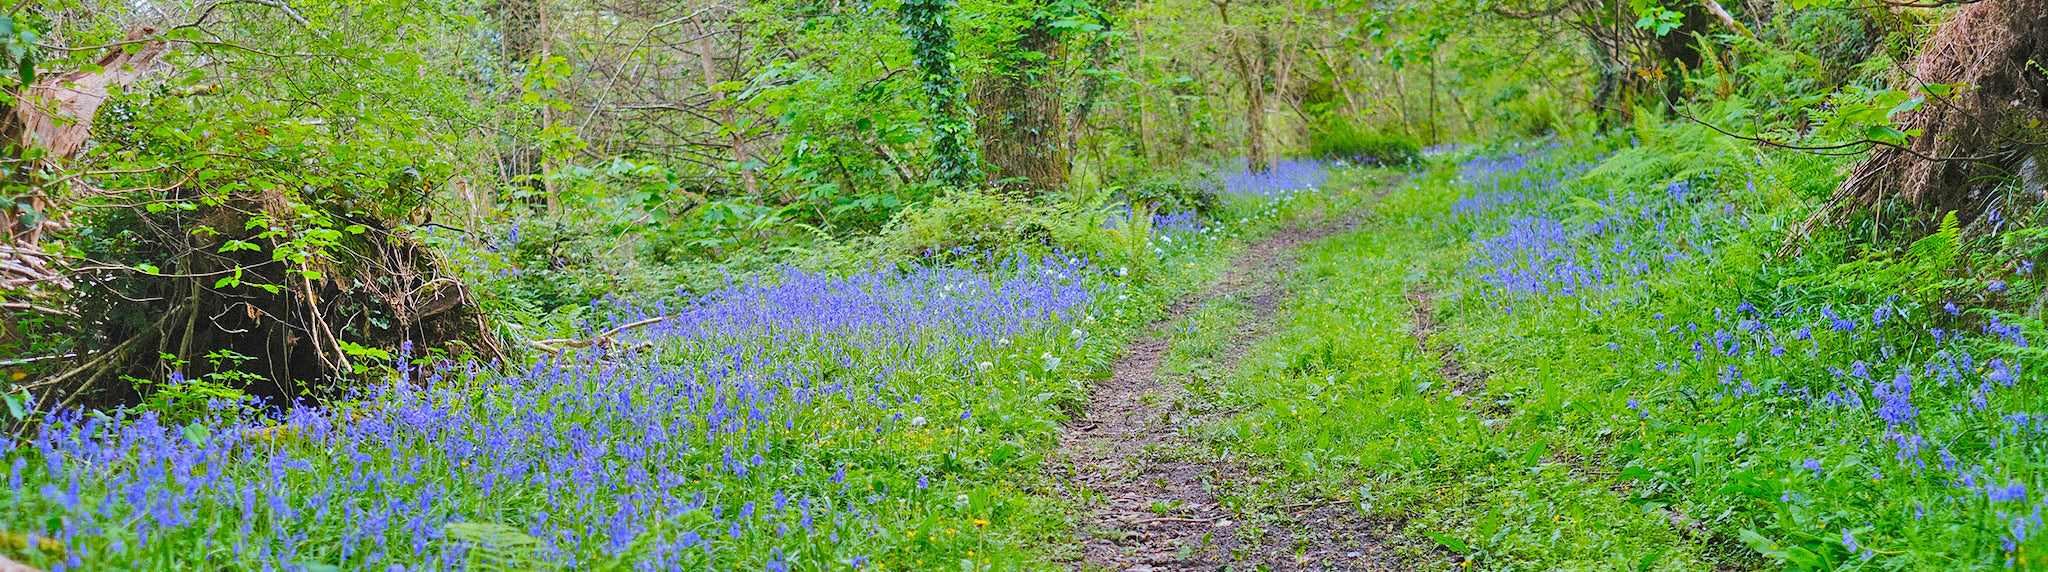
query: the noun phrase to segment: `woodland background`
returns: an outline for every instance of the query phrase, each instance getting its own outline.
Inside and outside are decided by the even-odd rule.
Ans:
[[[1927,233],[1951,210],[1969,225],[2037,178],[2040,116],[2039,1],[1993,0],[1968,5],[1831,1],[1485,0],[621,1],[242,0],[195,2],[17,1],[0,17],[10,114],[0,257],[0,354],[16,403],[134,405],[175,386],[176,400],[252,393],[277,399],[321,395],[410,356],[475,355],[493,359],[580,342],[598,301],[673,299],[790,267],[821,269],[960,262],[1022,246],[1113,259],[1117,247],[1089,233],[1116,204],[1164,213],[1212,209],[1219,181],[1307,160],[1408,165],[1454,144],[1624,136],[1633,125],[1691,121],[1754,143],[1827,155],[1873,154],[1801,231],[1859,228],[1900,239]]]

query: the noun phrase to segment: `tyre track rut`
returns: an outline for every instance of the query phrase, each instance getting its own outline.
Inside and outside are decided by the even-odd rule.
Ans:
[[[1295,254],[1301,245],[1357,228],[1358,217],[1292,225],[1244,248],[1230,263],[1224,275],[1200,293],[1180,299],[1111,367],[1111,377],[1096,383],[1084,411],[1062,434],[1060,448],[1070,463],[1054,467],[1055,476],[1089,492],[1088,513],[1081,517],[1080,560],[1073,569],[1136,572],[1254,570],[1390,570],[1398,567],[1382,543],[1394,527],[1327,499],[1288,499],[1292,504],[1255,507],[1246,502],[1224,503],[1219,498],[1244,499],[1244,492],[1266,480],[1238,463],[1206,455],[1207,445],[1181,431],[1197,423],[1179,403],[1186,395],[1181,385],[1162,378],[1161,368],[1171,344],[1162,327],[1188,316],[1206,300],[1230,297],[1242,298],[1251,312],[1214,360],[1222,372],[1234,371],[1246,352],[1274,329],[1274,317],[1286,295],[1284,276],[1295,268]]]

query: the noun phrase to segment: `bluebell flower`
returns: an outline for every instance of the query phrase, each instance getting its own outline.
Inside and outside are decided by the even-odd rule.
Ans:
[[[1987,491],[1987,498],[1992,502],[2024,502],[2027,495],[2027,486],[2023,483],[2015,481],[2004,487],[1990,487]]]

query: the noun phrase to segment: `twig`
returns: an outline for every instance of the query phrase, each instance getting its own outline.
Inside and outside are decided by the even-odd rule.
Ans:
[[[1301,508],[1311,508],[1318,507],[1334,503],[1334,500],[1325,499],[1295,503],[1278,507],[1282,511],[1290,511]]]
[[[340,58],[335,54],[322,54],[298,52],[286,53],[276,53],[231,42],[203,40],[176,39],[171,41],[184,44],[223,47],[242,51],[274,59],[297,58]]]
[[[287,4],[280,0],[238,0],[243,2],[267,6],[278,9],[301,26],[310,26],[310,22]]]
[[[553,354],[558,354],[569,348],[579,348],[602,344],[610,342],[615,335],[625,331],[680,317],[681,313],[662,316],[651,317],[613,328],[591,338],[582,340],[563,338],[558,338],[543,340],[529,340],[527,344]]]
[[[1877,0],[1875,5],[1854,7],[1858,9],[1882,9],[1890,7],[1917,8],[1937,8],[1957,5],[1972,4],[1983,0],[1939,0],[1923,2],[1919,1],[1909,1]]]
[[[68,354],[54,355],[4,360],[0,360],[0,366],[15,366],[57,359],[68,359],[77,357],[79,354],[73,353]]]
[[[180,311],[170,311],[161,316],[144,333],[134,336],[99,354],[85,364],[61,374],[24,386],[28,389],[57,386],[83,372],[96,369],[104,362],[111,358],[124,354],[131,344],[135,344],[139,340],[149,339],[161,334],[160,329],[174,316],[178,315]],[[84,384],[63,402],[67,404],[90,387],[91,378]],[[185,307],[182,311],[195,311]],[[93,378],[99,377],[97,371]]]
[[[1198,523],[1213,523],[1215,519],[1203,518],[1171,517],[1158,517],[1160,518],[1143,519],[1131,522],[1132,525],[1139,525],[1163,522]]]
[[[1754,33],[1738,21],[1720,4],[1715,0],[1703,0],[1704,7],[1712,14],[1730,28],[1740,32],[1745,36],[1753,40],[1757,39]]]
[[[12,310],[27,310],[47,314],[54,315],[75,316],[75,313],[67,310],[58,309],[46,307],[24,302],[0,302],[0,308]]]
[[[1806,146],[1782,142],[1764,137],[1746,136],[1732,132],[1682,111],[1673,111],[1679,116],[1728,137],[1772,147],[1805,152],[1817,155],[1836,156],[1848,156],[1861,155],[1877,147],[1891,148],[1929,162],[1950,162],[1954,161],[1977,162],[2010,156],[2010,153],[1979,155],[1936,157],[1928,155],[1902,145],[1870,139],[1863,139],[1835,145],[1817,146]],[[1825,151],[1848,149],[1862,147],[1841,153],[1829,153]]]

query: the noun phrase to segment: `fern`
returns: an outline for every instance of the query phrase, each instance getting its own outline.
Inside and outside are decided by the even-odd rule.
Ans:
[[[1916,241],[1901,251],[1871,253],[1860,259],[1842,264],[1828,273],[1786,280],[1787,285],[1808,285],[1845,291],[1873,300],[1896,296],[1913,302],[1925,304],[1938,302],[1944,291],[1966,285],[1969,281],[1952,278],[1954,269],[1963,262],[1963,243],[1959,221],[1954,211],[1944,214],[1935,233]]]
[[[1915,261],[1918,268],[1932,270],[1943,270],[1953,267],[1960,253],[1961,239],[1959,221],[1954,211],[1950,211],[1943,216],[1938,226],[1937,232],[1914,243],[1908,248],[1907,259]]]

